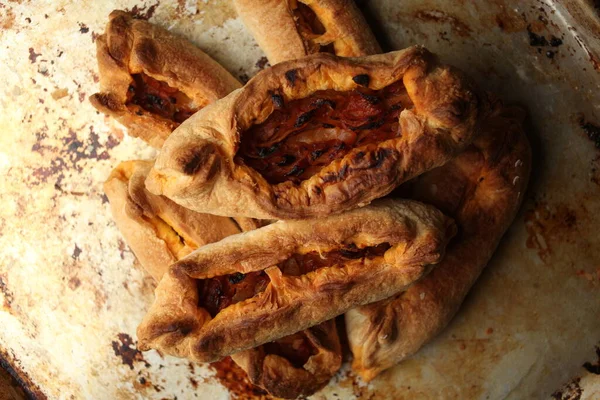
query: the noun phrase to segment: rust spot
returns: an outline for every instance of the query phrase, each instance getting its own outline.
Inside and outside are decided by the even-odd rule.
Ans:
[[[146,367],[150,367],[150,364],[145,361],[142,354],[135,346],[136,346],[132,339],[128,334],[124,333],[120,333],[117,335],[118,341],[112,341],[112,347],[114,352],[116,356],[121,358],[123,364],[128,365],[130,369],[134,369],[134,362],[143,362]]]
[[[260,70],[262,70],[270,66],[270,65],[267,58],[263,56],[256,62],[255,66]]]
[[[210,364],[211,368],[215,371],[215,377],[222,385],[228,389],[232,397],[242,400],[251,399],[273,399],[266,391],[252,384],[243,369],[233,362],[233,360],[229,357],[223,358],[223,360]]]
[[[35,63],[38,57],[41,56],[41,53],[36,53],[32,47],[30,47],[29,50],[29,59],[31,63]]]
[[[539,258],[547,264],[552,254],[552,245],[555,243],[560,243],[568,240],[568,234],[577,231],[577,217],[576,212],[565,205],[560,203],[551,207],[544,202],[535,202],[534,207],[526,212],[525,217],[525,224],[528,235],[526,246],[537,251]]]
[[[197,389],[198,387],[198,383],[194,378],[190,377],[189,378],[190,383],[194,389]]]
[[[596,349],[597,360],[595,364],[593,364],[589,362],[584,363],[583,367],[589,372],[596,375],[600,375],[600,347],[597,346]]]
[[[293,70],[290,70],[285,73],[285,77],[287,80],[291,85],[292,86],[294,86],[295,83],[297,78],[297,70],[295,69],[291,69]]]
[[[69,279],[68,286],[71,290],[76,290],[81,284],[81,280],[76,276],[75,276]]]
[[[156,9],[160,3],[157,1],[156,3],[148,7],[149,6],[138,7],[136,4],[133,8],[129,9],[125,8],[127,9],[124,10],[132,14],[135,18],[140,19],[147,20],[151,18],[154,14]]]
[[[455,16],[446,13],[440,10],[434,10],[422,10],[415,13],[415,18],[419,19],[426,22],[446,23],[450,25],[453,32],[458,35],[463,37],[470,36],[472,30],[463,22]]]
[[[552,398],[555,400],[577,400],[581,399],[582,394],[582,390],[579,384],[580,382],[580,377],[574,379],[570,382],[565,385],[561,389],[557,391],[552,394]]]

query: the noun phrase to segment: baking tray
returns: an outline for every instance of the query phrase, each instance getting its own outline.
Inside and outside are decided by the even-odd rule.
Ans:
[[[128,9],[189,38],[244,81],[266,65],[263,54],[235,16],[230,2],[209,0],[89,1],[0,1],[0,166],[0,351],[3,363],[33,397],[59,399],[212,399],[261,397],[227,360],[211,367],[136,349],[135,329],[152,300],[153,282],[142,271],[113,224],[101,185],[113,166],[125,159],[153,157],[154,151],[124,134],[123,127],[96,112],[86,100],[98,87],[94,40],[102,31],[112,8]],[[347,365],[316,398],[409,399],[519,399],[523,398],[600,399],[599,356],[594,353],[600,339],[600,201],[600,19],[598,2],[470,0],[451,1],[371,0],[359,3],[386,51],[420,43],[473,76],[481,86],[499,93],[506,101],[524,104],[529,111],[529,131],[535,158],[532,180],[521,211],[493,259],[449,328],[418,354],[367,385],[353,376]]]

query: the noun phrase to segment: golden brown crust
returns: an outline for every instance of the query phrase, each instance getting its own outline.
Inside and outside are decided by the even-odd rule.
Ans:
[[[244,218],[238,219],[237,224],[229,218],[197,213],[187,210],[164,198],[151,194],[145,190],[143,183],[153,162],[147,161],[128,161],[120,164],[112,172],[105,184],[105,191],[110,202],[113,217],[125,240],[136,255],[142,266],[158,283],[171,264],[201,246],[240,232],[238,225],[245,231],[255,229],[263,225],[260,221]],[[246,371],[253,383],[264,388],[270,393],[279,397],[295,398],[301,395],[309,395],[324,386],[341,366],[341,350],[335,322],[331,320],[302,333],[315,349],[315,353],[303,367],[295,367],[284,357],[266,353],[264,349],[259,347],[231,355],[234,361]],[[181,243],[179,235],[185,238],[185,243]]]
[[[129,129],[129,133],[135,137],[139,137],[158,149],[179,123],[165,118],[139,107],[126,106],[129,87],[134,83],[133,74],[145,74],[159,81],[164,82],[188,96],[193,102],[196,108],[201,108],[242,86],[237,80],[215,61],[190,42],[146,21],[136,19],[128,13],[116,10],[110,14],[105,33],[97,38],[97,55],[100,78],[100,92],[91,96],[90,101],[98,110],[115,118]]]
[[[353,369],[368,381],[384,370],[413,354],[442,330],[454,316],[469,290],[491,257],[504,233],[508,228],[515,216],[526,188],[531,166],[530,148],[522,126],[523,112],[516,108],[504,108],[498,102],[491,116],[486,120],[480,135],[466,151],[444,166],[419,177],[410,190],[410,197],[434,205],[455,218],[459,228],[459,235],[448,247],[445,257],[432,273],[402,294],[383,301],[354,309],[346,313],[346,325],[350,347],[354,355]]]
[[[295,8],[296,0],[235,0],[234,2],[238,13],[246,26],[252,33],[272,65],[285,61],[301,58],[319,51],[320,46],[332,45],[334,54],[345,57],[355,57],[381,53],[381,49],[378,44],[369,27],[353,0],[301,0],[301,2],[312,10],[324,28],[325,32],[316,34],[312,39],[303,35],[297,24],[292,8]]]
[[[226,237],[241,232],[237,224],[230,218],[198,213],[184,208],[161,196],[154,195],[145,190],[144,181],[152,165],[152,161],[127,161],[119,164],[111,173],[104,185],[104,190],[110,202],[114,220],[123,236],[143,267],[158,281],[171,264],[203,245],[221,240]]]
[[[322,54],[279,64],[260,73],[243,88],[202,110],[176,130],[166,143],[146,183],[149,191],[166,196],[190,209],[216,214],[278,219],[298,219],[324,216],[356,208],[388,193],[401,183],[446,162],[470,143],[477,124],[485,108],[469,83],[454,69],[437,64],[431,54],[420,46],[401,51],[355,59],[344,59]],[[236,157],[243,134],[248,128],[265,120],[275,108],[272,97],[276,92],[284,102],[306,97],[319,90],[330,89],[344,91],[356,89],[359,85],[354,77],[368,75],[368,87],[378,90],[401,79],[415,107],[400,112],[399,123],[402,135],[398,138],[354,148],[343,157],[334,160],[310,178],[298,184],[288,181],[278,184],[269,184],[259,172],[245,165]]]
[[[264,345],[230,355],[232,359],[245,370],[251,380],[254,384],[264,388],[272,395],[283,398],[295,398],[303,396],[308,396],[325,386],[340,368],[342,359],[342,352],[335,320],[332,319],[300,332],[316,351],[301,368],[295,367],[286,358],[273,354],[265,354]]]
[[[260,229],[227,238],[217,243],[207,245],[174,264],[164,276],[157,289],[155,302],[138,328],[139,348],[145,350],[153,348],[172,355],[187,357],[196,361],[213,361],[233,353],[271,341],[326,321],[357,305],[377,301],[403,290],[426,273],[442,256],[445,245],[454,232],[454,224],[440,212],[417,202],[384,200],[367,207],[319,220],[295,221],[281,221]],[[197,280],[234,272],[260,271],[265,270],[271,280],[264,291],[248,299],[224,308],[212,318],[206,309],[200,307]],[[307,274],[296,276],[284,275],[276,265],[293,255],[314,251],[323,252],[339,249],[351,244],[360,248],[388,243],[392,246],[382,256],[371,259],[350,260],[342,264],[316,270]]]

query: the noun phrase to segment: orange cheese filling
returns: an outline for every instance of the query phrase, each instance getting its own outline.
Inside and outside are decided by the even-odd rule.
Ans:
[[[289,181],[297,184],[311,177],[333,161],[343,157],[354,148],[393,139],[402,136],[398,120],[401,111],[413,105],[401,80],[379,90],[373,90],[363,87],[349,91],[321,90],[303,99],[293,100],[284,105],[281,95],[272,95],[275,109],[265,121],[252,127],[243,133],[237,160],[256,170],[271,184],[276,184]],[[354,79],[358,83],[368,85],[368,75],[359,75]]]
[[[126,104],[130,109],[137,110],[136,112],[141,115],[139,108],[166,119],[171,120],[177,123],[182,123],[199,109],[187,95],[176,88],[171,87],[165,82],[157,80],[143,73],[132,75],[133,81],[128,90]]]

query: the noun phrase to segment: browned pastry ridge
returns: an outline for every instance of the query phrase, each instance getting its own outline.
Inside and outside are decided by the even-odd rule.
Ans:
[[[243,88],[201,110],[177,129],[166,142],[146,182],[150,192],[164,195],[187,208],[218,215],[241,216],[264,219],[299,219],[331,215],[358,207],[387,194],[401,183],[446,162],[470,143],[485,106],[462,74],[449,67],[438,64],[430,53],[422,47],[413,47],[406,50],[368,57],[350,59],[321,54],[279,64],[260,73]]]
[[[136,19],[128,13],[116,10],[110,14],[105,33],[96,39],[101,91],[89,97],[92,105],[100,111],[113,117],[128,128],[129,134],[142,139],[154,147],[160,148],[165,140],[177,126],[199,109],[241,87],[240,83],[219,64],[190,42],[146,21]]]
[[[119,164],[112,172],[104,186],[116,224],[143,267],[158,283],[170,265],[199,247],[219,240],[242,231],[256,229],[262,225],[246,217],[236,221],[230,218],[192,212],[163,197],[154,195],[145,190],[144,180],[152,165],[150,161],[129,161]],[[325,385],[341,366],[341,348],[335,320],[331,320],[263,346],[233,354],[233,360],[246,371],[252,383],[262,387],[275,396],[287,398],[310,395]],[[220,286],[213,289],[222,290]]]
[[[263,344],[329,320],[353,307],[386,298],[405,289],[425,274],[441,259],[446,243],[455,233],[455,224],[435,208],[407,200],[382,200],[366,207],[319,220],[281,221],[259,229],[230,237],[201,248],[171,266],[157,287],[155,301],[138,329],[139,348],[143,350],[154,348],[164,353],[199,361],[214,361],[231,354]],[[212,287],[214,281],[237,282],[242,277],[245,286],[233,292],[227,301],[216,302]]]
[[[308,55],[321,52],[327,52],[345,57],[354,57],[381,53],[381,50],[368,25],[353,0],[234,0],[237,12],[264,52],[272,65],[285,61],[302,58]]]
[[[351,310],[345,315],[349,344],[354,356],[353,369],[367,381],[416,352],[443,329],[456,313],[468,292],[493,254],[501,238],[515,217],[527,185],[531,166],[530,148],[522,126],[524,115],[523,110],[513,107],[506,108],[496,101],[492,114],[482,125],[482,131],[466,151],[442,167],[420,176],[408,190],[409,197],[433,205],[456,219],[460,234],[448,245],[445,257],[429,275],[403,293],[389,299]]]

